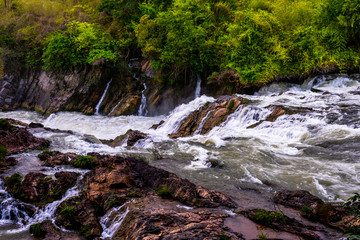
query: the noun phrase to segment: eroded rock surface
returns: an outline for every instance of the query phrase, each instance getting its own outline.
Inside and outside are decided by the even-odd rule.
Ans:
[[[193,112],[187,117],[183,121],[180,127],[177,132],[169,135],[172,138],[182,137],[189,136],[196,132],[202,134],[206,134],[215,127],[219,125],[227,119],[229,115],[235,111],[240,105],[245,103],[248,101],[247,99],[235,96],[222,96],[215,101],[211,103],[206,104],[198,110]]]

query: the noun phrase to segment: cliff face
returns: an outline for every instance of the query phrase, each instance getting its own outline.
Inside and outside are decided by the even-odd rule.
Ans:
[[[79,68],[64,73],[43,71],[43,70],[32,71],[28,70],[23,66],[17,62],[6,62],[4,70],[4,74],[0,79],[0,109],[7,110],[22,108],[36,110],[48,114],[59,111],[80,111],[86,114],[94,114],[96,111],[96,107],[102,97],[109,82],[111,81],[99,109],[100,114],[109,116],[128,115],[137,114],[139,108],[141,103],[142,93],[146,95],[146,108],[148,111],[148,115],[157,115],[166,114],[180,104],[192,100],[194,96],[196,81],[190,77],[184,84],[185,86],[175,86],[156,80],[162,72],[155,72],[151,67],[149,61],[143,60],[132,60],[126,69],[122,67],[90,66],[81,69]],[[147,87],[145,92],[143,83],[146,83]]]
[[[140,84],[133,81],[130,77],[126,77],[126,73],[119,71],[113,72],[108,68],[97,66],[93,66],[86,69],[77,69],[73,71],[65,73],[55,73],[43,71],[28,71],[18,74],[12,71],[5,71],[5,75],[0,80],[0,106],[3,110],[18,108],[26,108],[38,110],[42,112],[49,113],[64,110],[70,110],[81,111],[87,114],[91,114],[95,112],[95,108],[111,78],[113,79],[105,96],[103,103],[100,107],[100,113],[108,114],[120,101],[125,102],[116,109],[117,115],[124,114],[132,114],[140,104],[141,92]]]

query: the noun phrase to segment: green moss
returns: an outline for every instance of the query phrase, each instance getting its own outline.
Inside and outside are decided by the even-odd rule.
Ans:
[[[307,206],[303,206],[300,210],[300,212],[302,216],[307,218],[310,219],[315,220],[316,216],[314,214],[313,209]]]
[[[92,239],[91,228],[88,226],[83,226],[80,230],[80,235],[84,236],[86,239]]]
[[[231,109],[233,109],[235,104],[235,100],[233,99],[228,103],[227,110],[229,112],[233,110]]]
[[[174,199],[175,196],[174,196],[173,192],[169,189],[167,185],[165,185],[167,184],[159,186],[156,190],[156,193],[161,197],[167,199]]]
[[[7,147],[3,145],[0,145],[0,160],[6,159],[5,158],[7,154]]]
[[[41,225],[42,224],[39,223],[31,225],[29,230],[31,234],[35,236],[36,237],[42,238],[45,237],[46,232],[41,229]]]
[[[51,151],[47,150],[44,151],[38,155],[38,157],[41,161],[45,161],[49,156],[55,156],[55,153]]]
[[[130,190],[127,195],[128,197],[135,198],[140,198],[141,197],[141,193],[138,192],[133,190]]]
[[[73,165],[76,167],[86,169],[94,169],[96,166],[96,162],[94,157],[92,156],[79,156],[78,158],[74,160]]]
[[[222,232],[218,234],[219,239],[222,240],[229,240],[232,238],[228,236],[224,233]]]
[[[255,209],[254,212],[254,218],[255,222],[256,222],[269,227],[274,227],[273,224],[274,221],[284,223],[286,220],[286,218],[284,214],[280,212],[273,212],[262,209]]]
[[[11,129],[11,125],[9,124],[7,119],[2,118],[1,120],[0,118],[0,130],[9,131]]]
[[[75,208],[74,206],[70,206],[66,205],[61,208],[60,213],[65,219],[71,222],[73,221],[73,217],[75,214]]]
[[[23,196],[22,187],[22,176],[18,173],[16,173],[11,176],[6,178],[5,177],[5,182],[4,182],[6,187],[7,187],[8,192],[12,194],[16,197],[20,197]]]
[[[268,239],[266,234],[262,232],[257,236],[257,239],[260,240],[267,240]]]

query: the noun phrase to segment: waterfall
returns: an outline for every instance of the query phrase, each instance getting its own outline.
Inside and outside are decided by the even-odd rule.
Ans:
[[[111,78],[109,82],[108,82],[104,92],[103,93],[101,98],[97,105],[96,104],[95,111],[95,115],[99,115],[99,111],[101,104],[103,100],[104,99],[109,87],[111,82],[112,82],[112,80]]]
[[[198,98],[200,96],[201,90],[201,84],[202,80],[200,74],[197,74],[197,83],[195,93],[195,98]]]
[[[138,115],[141,116],[146,116],[148,112],[148,110],[146,108],[147,101],[146,97],[144,93],[147,88],[146,84],[144,83],[143,82],[144,89],[142,91],[141,104],[139,108]]]
[[[127,206],[124,212],[124,206],[133,201],[129,201],[118,207],[113,208],[106,213],[100,220],[100,223],[103,229],[103,232],[100,237],[102,239],[112,239],[113,235],[114,235],[121,225],[123,221],[129,212],[129,208],[128,210]]]

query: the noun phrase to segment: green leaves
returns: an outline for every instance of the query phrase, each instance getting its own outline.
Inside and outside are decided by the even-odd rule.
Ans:
[[[118,43],[111,38],[110,33],[102,32],[99,26],[94,24],[77,22],[75,21],[67,24],[67,30],[63,31],[58,30],[49,38],[45,47],[44,46],[43,60],[44,64],[43,68],[46,70],[68,69],[71,67],[81,65],[86,63],[91,64],[100,59],[104,59],[106,61],[116,61],[117,57]]]

